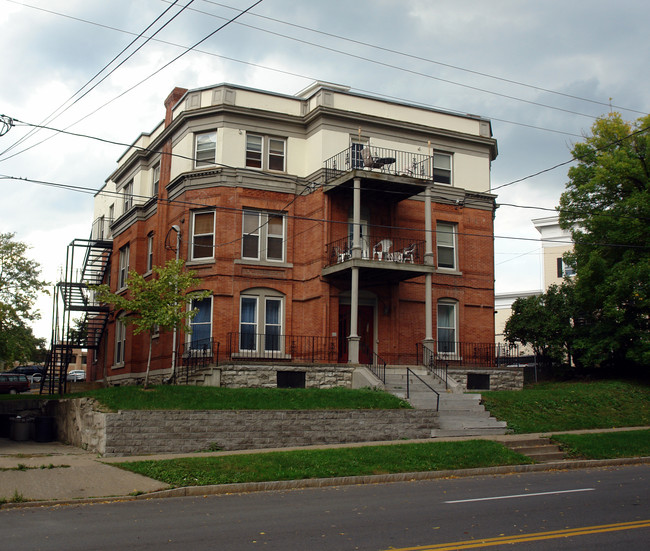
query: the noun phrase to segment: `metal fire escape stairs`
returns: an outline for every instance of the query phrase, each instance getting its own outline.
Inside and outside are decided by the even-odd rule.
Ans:
[[[58,394],[67,392],[67,370],[76,349],[98,350],[109,315],[109,307],[96,302],[91,287],[103,283],[107,273],[112,246],[112,238],[109,227],[111,221],[102,217],[94,222],[90,237],[86,239],[74,239],[67,247],[65,270],[60,280],[54,287],[51,347],[47,354],[45,375],[41,382],[40,393]]]

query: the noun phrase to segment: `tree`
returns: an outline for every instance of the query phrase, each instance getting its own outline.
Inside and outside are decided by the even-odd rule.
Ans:
[[[190,332],[188,322],[196,315],[196,311],[185,308],[192,299],[208,298],[210,291],[199,291],[185,292],[191,288],[197,286],[200,282],[193,272],[185,271],[183,260],[171,260],[163,267],[153,266],[153,276],[146,278],[134,271],[129,271],[127,295],[113,293],[107,285],[93,287],[98,301],[112,305],[118,310],[125,310],[127,314],[123,321],[134,326],[134,335],[149,331],[149,349],[144,387],[148,386],[153,336],[157,330],[166,330],[175,329]]]
[[[545,294],[519,298],[513,303],[511,316],[506,323],[504,334],[507,340],[512,344],[519,342],[525,345],[531,345],[536,355],[540,356],[549,363],[560,363],[564,361],[570,361],[573,354],[573,325],[572,321],[573,309],[572,305],[573,289],[571,282],[567,282],[560,286],[551,284]]]
[[[34,336],[28,322],[41,318],[39,312],[33,308],[38,294],[44,290],[47,283],[39,279],[40,273],[40,267],[38,263],[25,257],[28,246],[24,243],[14,240],[15,233],[0,233],[0,364],[29,360],[42,342]]]
[[[576,313],[575,344],[581,351],[582,360],[589,366],[638,366],[650,364],[650,224],[650,116],[640,118],[634,123],[624,122],[619,113],[612,113],[597,120],[592,127],[592,135],[574,146],[573,153],[578,163],[568,171],[569,181],[561,197],[559,211],[560,226],[572,232],[576,250],[566,258],[576,269],[575,294]]]

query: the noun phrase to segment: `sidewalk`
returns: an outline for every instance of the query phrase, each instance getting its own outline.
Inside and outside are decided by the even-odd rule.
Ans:
[[[78,448],[57,442],[39,443],[31,441],[19,442],[0,437],[0,499],[5,501],[3,507],[46,505],[127,499],[192,495],[202,495],[220,493],[224,491],[237,492],[371,482],[377,483],[404,480],[468,475],[493,474],[564,468],[570,468],[650,462],[650,458],[636,458],[620,460],[585,461],[560,461],[541,464],[439,472],[419,473],[415,478],[413,473],[367,477],[349,477],[329,481],[321,480],[295,481],[279,483],[260,483],[204,487],[169,489],[169,485],[111,466],[110,463],[140,460],[156,460],[183,457],[214,456],[232,454],[256,453],[252,450],[225,452],[208,452],[178,455],[171,454],[151,456],[103,458]],[[549,436],[541,434],[525,434],[521,435],[500,435],[477,437],[442,438],[412,441],[361,443],[328,447],[357,447],[369,445],[389,445],[418,442],[465,440],[481,438],[503,442],[529,439],[536,436]],[[622,429],[570,431],[574,433],[602,432],[645,429],[649,427],[635,427]],[[263,449],[260,453],[279,450],[273,449]],[[298,448],[281,448],[285,451]],[[312,446],[318,449],[326,446]]]

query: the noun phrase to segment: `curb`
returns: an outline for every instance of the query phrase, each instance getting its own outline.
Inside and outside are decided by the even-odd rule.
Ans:
[[[491,475],[503,475],[533,472],[558,471],[616,466],[650,464],[650,456],[645,457],[591,460],[566,460],[535,464],[514,465],[453,470],[430,471],[328,478],[224,484],[223,485],[191,486],[162,490],[145,494],[107,497],[88,498],[73,500],[32,501],[16,503],[8,503],[0,505],[0,510],[21,508],[66,506],[110,503],[143,500],[230,494],[332,487],[338,486],[376,484]]]

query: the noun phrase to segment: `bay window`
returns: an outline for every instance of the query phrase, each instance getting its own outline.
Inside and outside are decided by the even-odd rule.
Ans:
[[[216,164],[216,141],[217,135],[216,130],[212,132],[202,133],[196,135],[195,150],[195,167],[211,166]]]
[[[257,211],[244,211],[242,225],[242,258],[255,260],[279,262],[284,261],[285,223],[285,218],[283,214]]]
[[[196,211],[192,213],[191,229],[190,260],[210,259],[214,258],[215,211]]]

